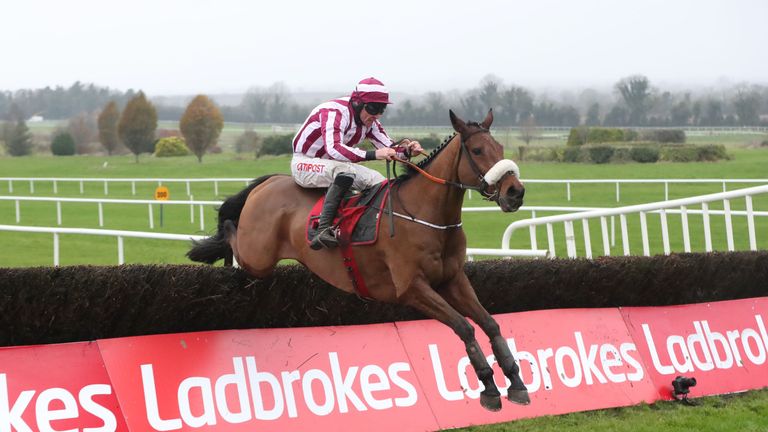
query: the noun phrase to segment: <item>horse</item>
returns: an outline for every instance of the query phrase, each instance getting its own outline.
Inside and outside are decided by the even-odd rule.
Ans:
[[[503,148],[490,133],[494,113],[490,110],[482,122],[465,122],[450,109],[449,116],[455,133],[418,163],[410,165],[405,173],[392,181],[388,209],[381,218],[380,229],[383,234],[393,227],[395,235],[380,235],[374,244],[353,247],[360,274],[366,283],[369,297],[375,300],[406,305],[450,327],[464,343],[470,362],[484,388],[480,398],[481,406],[493,412],[501,409],[501,395],[493,378],[493,371],[475,337],[475,330],[465,317],[472,319],[490,339],[493,353],[504,374],[511,382],[507,390],[507,400],[525,406],[531,401],[519,373],[519,368],[497,323],[480,303],[463,269],[466,258],[466,237],[461,225],[461,212],[465,190],[477,190],[507,213],[515,211],[522,205],[525,189],[519,178],[519,169],[513,161],[503,158]],[[258,178],[238,194],[227,199],[219,209],[217,232],[212,236],[194,243],[187,255],[191,260],[212,264],[220,259],[230,264],[233,256],[241,267],[257,278],[269,277],[280,259],[295,259],[330,284],[349,293],[355,293],[354,283],[349,277],[338,248],[318,250],[310,249],[305,232],[309,213],[325,190],[299,187],[290,176],[273,174]]]

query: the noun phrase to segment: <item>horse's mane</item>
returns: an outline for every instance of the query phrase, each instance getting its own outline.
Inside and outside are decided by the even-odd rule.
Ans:
[[[444,139],[442,143],[436,147],[422,160],[417,163],[416,166],[421,169],[425,169],[451,141],[458,134],[454,132],[453,134]],[[405,174],[398,176],[397,181],[406,181],[418,172],[412,166],[407,166]],[[483,126],[477,122],[471,121],[466,123],[468,127],[475,127],[486,130]]]
[[[441,144],[436,147],[423,159],[416,164],[417,168],[425,169],[436,157],[448,144],[456,135],[454,132],[453,134],[445,138]],[[407,180],[414,175],[419,173],[414,168],[410,166],[406,166],[406,172],[397,178],[398,181],[403,181]]]

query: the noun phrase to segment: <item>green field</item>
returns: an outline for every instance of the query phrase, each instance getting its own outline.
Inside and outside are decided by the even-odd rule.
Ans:
[[[64,157],[40,156],[0,159],[0,177],[167,178],[254,178],[267,173],[288,172],[289,160],[287,156],[256,159],[230,153],[206,156],[200,165],[193,156],[176,158],[157,158],[143,154],[139,164],[135,163],[132,156],[86,156]],[[731,160],[714,163],[677,163],[592,165],[532,162],[521,164],[522,179],[574,179],[597,178],[609,179],[708,178],[768,178],[768,149],[729,145]],[[626,184],[621,186],[621,202],[616,202],[614,184],[571,184],[572,201],[567,201],[565,185],[528,183],[525,205],[611,207],[664,200],[664,184]],[[29,181],[15,181],[10,185],[0,181],[0,195],[152,199],[156,183],[137,183],[134,196],[129,182],[108,184],[109,195],[104,195],[104,183],[85,183],[83,195],[77,182],[58,183],[55,195],[52,182],[35,182],[33,195]],[[15,245],[0,248],[0,266],[50,265],[53,261],[52,235],[0,232],[0,245]],[[117,248],[115,238],[65,235],[61,239],[61,264],[116,264]],[[464,213],[463,218],[470,248],[500,248],[503,230],[513,221],[531,217],[529,212],[510,213]],[[125,239],[126,262],[131,263],[185,263],[186,243],[173,241]],[[155,231],[184,234],[207,234],[215,227],[215,212],[212,205],[205,209],[205,230],[200,230],[198,209],[191,222],[189,206],[165,205],[163,211],[164,226],[159,228],[159,206],[154,206]],[[104,206],[105,229],[149,231],[148,206],[108,204]],[[62,227],[99,228],[97,205],[64,203],[62,207]],[[56,207],[54,203],[20,202],[21,225],[56,226]],[[219,183],[217,196],[212,183],[191,183],[191,193],[196,200],[220,200],[240,190],[244,182]],[[671,184],[669,190],[671,199],[723,191],[721,184]],[[726,250],[724,217],[712,215],[711,219],[714,250]],[[658,215],[648,214],[651,253],[662,253],[660,231],[660,221]],[[704,250],[701,216],[689,215],[692,246],[694,250]],[[680,217],[668,215],[673,251],[683,251]],[[747,250],[746,218],[734,216],[736,249]],[[631,254],[642,254],[638,217],[629,220]],[[0,224],[16,225],[14,201],[0,201]],[[757,218],[758,248],[768,249],[768,218]],[[171,200],[188,200],[185,184],[169,183]],[[513,235],[512,248],[530,248],[528,230]],[[591,223],[592,253],[600,253],[599,224]],[[563,225],[554,225],[558,256],[564,255]],[[768,211],[768,196],[754,199],[755,210]],[[546,230],[542,226],[537,230],[538,248],[546,248]],[[481,206],[490,205],[475,194],[464,206]],[[623,254],[616,220],[617,241],[611,248],[611,255]],[[583,255],[581,227],[578,223],[575,228],[579,254]],[[744,200],[733,200],[733,210],[744,209]],[[384,163],[371,161],[370,166],[383,171]],[[756,184],[728,184],[729,190]],[[712,204],[711,209],[722,209],[722,204]]]
[[[704,432],[723,431],[757,432],[768,430],[768,390],[764,389],[740,394],[717,396],[696,399],[698,406],[689,406],[676,402],[658,402],[653,404],[588,412],[583,412],[557,416],[551,416],[520,420],[508,423],[457,429],[453,431],[492,432],[516,431],[557,432],[563,431],[580,432],[609,431],[614,432],[681,432],[700,431]]]

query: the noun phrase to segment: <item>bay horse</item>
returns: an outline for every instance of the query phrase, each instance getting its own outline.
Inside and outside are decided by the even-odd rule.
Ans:
[[[382,215],[380,233],[388,233],[393,220],[395,235],[382,234],[374,244],[354,247],[355,258],[371,299],[410,306],[450,327],[463,341],[471,364],[484,388],[481,394],[481,405],[492,412],[501,409],[501,394],[493,379],[493,371],[475,337],[474,328],[465,317],[472,319],[489,336],[495,358],[511,384],[507,391],[508,401],[524,405],[530,403],[528,392],[519,374],[519,368],[497,323],[480,303],[463,269],[466,257],[466,237],[461,225],[461,211],[466,189],[476,190],[499,205],[503,212],[514,212],[522,205],[524,192],[517,165],[503,156],[503,148],[488,131],[494,118],[491,109],[482,123],[466,122],[449,110],[449,117],[456,133],[392,183],[391,196],[392,216]],[[350,293],[356,292],[338,249],[310,250],[306,234],[308,214],[325,190],[299,187],[288,175],[269,175],[257,179],[238,194],[227,199],[219,209],[217,233],[194,244],[187,256],[192,260],[211,264],[220,259],[230,262],[233,256],[246,271],[258,278],[269,276],[280,259],[297,260],[331,285]]]

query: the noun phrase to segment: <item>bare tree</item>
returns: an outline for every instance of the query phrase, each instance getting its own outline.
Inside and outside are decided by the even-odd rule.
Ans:
[[[525,159],[525,152],[526,148],[530,143],[533,139],[537,138],[540,134],[534,115],[529,115],[521,122],[520,127],[520,139],[525,142],[525,146],[519,146],[519,160],[522,161]]]

